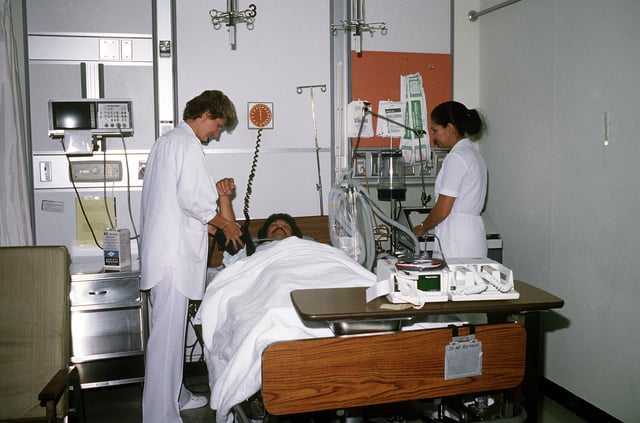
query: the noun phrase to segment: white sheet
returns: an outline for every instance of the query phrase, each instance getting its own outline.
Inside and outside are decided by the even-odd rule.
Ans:
[[[229,409],[259,391],[261,384],[261,354],[266,347],[275,341],[334,336],[328,327],[311,328],[304,325],[293,308],[290,298],[290,292],[296,289],[334,287],[371,286],[377,278],[340,250],[331,246],[293,237],[272,243],[252,256],[239,261],[221,271],[209,285],[203,299],[197,318],[201,321],[211,390],[210,407],[216,410],[216,421],[220,423],[234,421]]]

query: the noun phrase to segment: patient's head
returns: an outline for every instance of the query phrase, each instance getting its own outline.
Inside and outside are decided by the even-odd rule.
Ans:
[[[302,234],[293,217],[285,213],[275,213],[269,216],[258,232],[258,239],[280,239],[294,236],[302,238]]]

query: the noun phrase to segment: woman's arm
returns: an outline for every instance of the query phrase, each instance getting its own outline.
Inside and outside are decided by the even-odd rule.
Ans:
[[[419,237],[425,235],[428,231],[436,226],[446,218],[450,213],[456,198],[449,196],[440,194],[436,203],[424,221],[419,225],[413,228],[413,233]]]

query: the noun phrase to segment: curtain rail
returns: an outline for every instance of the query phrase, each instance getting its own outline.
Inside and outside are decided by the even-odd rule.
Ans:
[[[481,16],[510,5],[518,2],[522,0],[509,0],[504,2],[488,8],[477,12],[474,10],[470,11],[467,16],[470,21],[474,22]]]

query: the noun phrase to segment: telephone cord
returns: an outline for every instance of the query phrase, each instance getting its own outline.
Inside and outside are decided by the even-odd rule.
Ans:
[[[457,290],[458,293],[462,295],[470,295],[479,294],[483,292],[487,289],[487,284],[483,280],[478,272],[474,271],[471,271],[472,277],[473,277],[474,285],[470,286],[464,286]]]
[[[484,271],[480,274],[486,280],[495,288],[502,293],[506,293],[512,290],[513,286],[510,284],[501,282],[498,278],[494,277],[491,273]]]

